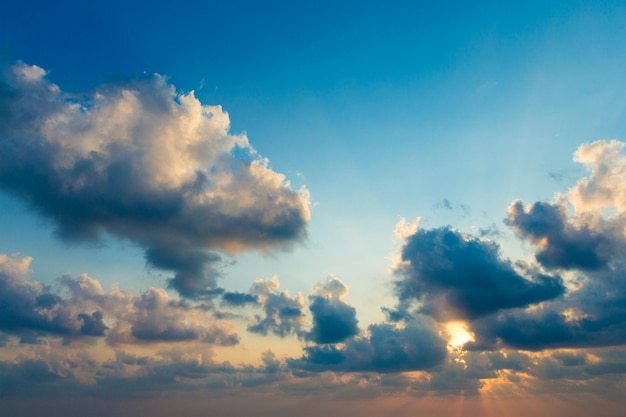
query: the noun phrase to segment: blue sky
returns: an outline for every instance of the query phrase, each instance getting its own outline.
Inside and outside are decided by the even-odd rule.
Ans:
[[[62,412],[92,396],[105,400],[124,390],[128,401],[140,404],[144,395],[164,407],[204,408],[211,397],[228,416],[251,412],[219,397],[242,391],[266,413],[287,414],[308,401],[329,400],[329,411],[369,404],[372,415],[415,415],[417,408],[452,415],[438,399],[443,395],[468,415],[485,415],[522,400],[552,415],[582,415],[600,407],[607,416],[619,415],[626,339],[624,265],[622,141],[626,141],[626,9],[622,2],[383,2],[179,2],[166,6],[143,2],[21,2],[4,5],[0,23],[1,102],[0,124],[0,273],[6,306],[0,314],[0,372],[17,388],[41,381],[25,391],[6,389],[15,414],[33,412],[30,395]],[[586,399],[578,409],[543,401],[548,396],[573,397]],[[56,403],[48,397],[70,387],[77,392]],[[419,216],[417,227],[400,228]]]

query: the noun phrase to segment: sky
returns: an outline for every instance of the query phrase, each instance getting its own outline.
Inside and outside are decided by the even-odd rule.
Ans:
[[[621,1],[411,1],[179,1],[168,5],[144,1],[0,1],[0,392],[2,416],[290,416],[513,416],[623,416],[626,367],[626,7]]]

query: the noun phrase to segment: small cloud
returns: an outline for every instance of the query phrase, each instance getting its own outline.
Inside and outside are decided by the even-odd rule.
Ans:
[[[222,302],[227,305],[232,306],[243,306],[247,304],[251,304],[256,305],[259,303],[259,297],[256,295],[247,293],[235,292],[224,292],[222,295]]]
[[[528,206],[517,200],[507,210],[508,216],[504,223],[510,226],[519,237],[528,240],[539,248],[536,254],[537,261],[548,268],[595,270],[606,267],[608,263],[618,252],[622,252],[626,246],[626,239],[622,233],[615,234],[598,233],[592,223],[578,222],[572,222],[567,219],[567,209],[563,204],[538,202]]]
[[[451,211],[455,211],[461,214],[462,217],[467,217],[471,212],[471,206],[461,203],[457,204],[453,204],[450,200],[444,199],[434,205],[434,209],[443,209]]]
[[[396,224],[394,228],[394,232],[397,237],[404,240],[408,237],[416,233],[418,229],[419,224],[422,219],[423,218],[419,217],[414,218],[411,222],[407,223],[406,219],[403,216]]]
[[[265,335],[272,333],[281,337],[285,337],[290,334],[300,334],[301,330],[305,323],[305,316],[304,312],[305,306],[303,298],[299,293],[292,297],[287,291],[278,292],[279,284],[277,277],[273,277],[269,279],[256,279],[249,293],[253,295],[258,299],[265,316],[256,315],[247,328],[248,331]]]
[[[501,231],[500,231],[496,225],[492,225],[486,228],[479,228],[478,231],[478,236],[482,238],[487,238],[491,239],[502,238],[505,234]]]
[[[435,204],[435,208],[444,208],[448,210],[452,210],[453,208],[453,206],[451,202],[447,199],[444,199],[439,202]]]
[[[561,173],[551,171],[547,173],[548,177],[556,182],[562,182],[564,179],[564,175]]]
[[[348,287],[340,280],[331,276],[327,280],[323,285],[316,286],[315,292],[308,297],[309,301],[309,308],[313,316],[313,326],[310,332],[305,334],[305,339],[321,344],[337,343],[359,334],[358,322],[356,318],[356,310],[351,306],[345,303],[343,299],[348,294]]]

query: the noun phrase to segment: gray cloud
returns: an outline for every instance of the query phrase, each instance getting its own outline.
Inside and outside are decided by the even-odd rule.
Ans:
[[[265,335],[272,333],[281,337],[284,337],[290,334],[294,334],[298,335],[302,333],[302,329],[305,324],[305,316],[304,312],[305,306],[303,298],[299,293],[292,297],[287,291],[278,292],[279,284],[278,279],[276,277],[265,280],[257,279],[253,285],[250,294],[258,298],[259,302],[265,315],[256,315],[248,326],[248,331]]]
[[[222,295],[222,303],[226,305],[235,306],[243,306],[248,304],[255,305],[259,304],[259,297],[253,294],[238,292],[224,292]]]
[[[48,287],[27,278],[31,258],[4,255],[0,254],[0,325],[0,331],[18,337],[22,343],[38,343],[40,339],[49,336],[72,340],[86,336],[105,338],[110,345],[193,341],[227,346],[237,344],[240,340],[227,321],[210,318],[210,313],[203,304],[192,305],[182,301],[169,298],[165,290],[153,288],[138,296],[116,289],[105,293],[99,282],[84,274],[75,277],[65,276],[59,280],[63,291],[61,296]]]
[[[239,340],[237,335],[219,327],[208,328],[203,322],[206,314],[201,310],[199,311],[179,301],[170,299],[164,290],[153,288],[142,294],[140,298],[136,298],[133,303],[134,311],[123,319],[131,326],[130,332],[135,339],[142,342],[199,340],[208,342],[212,344],[229,345],[237,344]],[[122,339],[118,333],[114,341],[119,343]]]
[[[375,324],[368,327],[366,336],[355,337],[346,341],[343,346],[327,345],[305,347],[305,353],[301,358],[289,360],[290,368],[314,372],[334,371],[339,372],[379,372],[384,373],[410,371],[428,369],[442,363],[447,354],[446,343],[439,335],[437,325],[426,318],[409,322],[404,328],[388,324]]]
[[[623,278],[624,270],[623,266],[611,271],[601,271],[590,275],[580,288],[572,291],[563,299],[548,303],[539,309],[506,312],[495,317],[488,317],[472,324],[472,329],[478,338],[475,348],[496,348],[500,345],[532,351],[557,348],[575,348],[617,346],[626,344],[626,284]]]
[[[549,276],[531,268],[522,269],[519,264],[517,270],[510,261],[501,257],[498,245],[493,242],[481,240],[447,227],[430,230],[419,230],[414,234],[407,237],[401,252],[402,262],[395,271],[398,279],[395,283],[396,292],[401,302],[413,300],[419,303],[421,312],[442,319],[474,319],[494,313],[500,310],[523,307],[560,296],[566,291],[559,276]]]
[[[169,286],[185,297],[192,298],[196,298],[200,297],[207,298],[220,294],[223,290],[217,287],[217,280],[221,275],[218,266],[222,258],[217,254],[186,248],[182,250],[176,247],[171,247],[165,248],[161,247],[159,248],[147,248],[145,256],[147,262],[155,267],[166,270],[176,271],[176,275],[168,280]]]
[[[537,202],[529,206],[517,200],[509,207],[506,222],[520,238],[527,240],[537,247],[536,259],[547,268],[570,269],[570,287],[566,295],[543,304],[537,308],[514,311],[505,311],[495,317],[487,317],[471,324],[478,339],[468,347],[475,349],[493,349],[503,346],[529,350],[618,346],[626,343],[626,264],[623,259],[626,252],[626,236],[624,232],[626,223],[626,158],[622,154],[624,144],[616,141],[598,141],[578,147],[574,155],[575,160],[584,164],[591,174],[581,179],[565,194],[558,194],[553,202]]]
[[[19,63],[5,71],[0,90],[0,102],[4,111],[0,117],[0,188],[24,201],[33,209],[53,222],[61,239],[79,241],[93,241],[106,234],[132,241],[146,249],[146,259],[150,265],[176,272],[170,285],[186,297],[209,297],[219,274],[216,268],[219,256],[205,251],[217,250],[232,253],[250,249],[286,248],[305,237],[309,215],[307,190],[294,191],[282,175],[274,172],[249,144],[245,135],[230,135],[228,115],[218,106],[203,106],[192,93],[178,94],[163,76],[155,75],[101,86],[93,92],[80,96],[65,93],[45,79],[46,72],[38,67]]]
[[[309,308],[313,316],[313,326],[310,332],[305,335],[305,338],[319,344],[337,343],[354,336],[359,333],[358,322],[356,318],[356,310],[351,306],[342,301],[348,291],[347,287],[341,280],[331,277],[329,277],[325,284],[317,287],[315,293],[309,296]]]
[[[28,268],[31,258],[10,257],[0,253],[0,331],[20,337],[23,342],[35,342],[39,336],[48,335],[55,335],[61,337],[92,336],[103,336],[108,328],[104,323],[102,313],[97,309],[88,308],[83,310],[52,292],[50,288],[33,281],[27,280]]]
[[[589,224],[584,224],[575,225],[567,219],[566,207],[562,205],[542,202],[537,202],[527,208],[519,199],[508,208],[508,216],[505,223],[511,227],[520,238],[529,240],[539,246],[536,256],[537,261],[546,267],[551,268],[594,270],[606,267],[608,263],[617,251],[624,248],[624,236],[615,236],[599,233]]]

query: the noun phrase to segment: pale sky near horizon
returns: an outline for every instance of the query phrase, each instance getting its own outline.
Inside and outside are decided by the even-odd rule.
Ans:
[[[145,415],[163,415],[175,409],[194,417],[213,407],[223,415],[283,415],[321,410],[328,415],[512,415],[507,409],[556,416],[618,416],[626,405],[620,394],[626,387],[626,153],[626,5],[618,1],[491,2],[487,1],[402,2],[184,1],[162,6],[146,2],[3,2],[0,20],[0,397],[9,405],[0,415],[28,415],[43,406],[52,415],[78,415],[93,404],[104,414],[133,415],[145,399]]]

